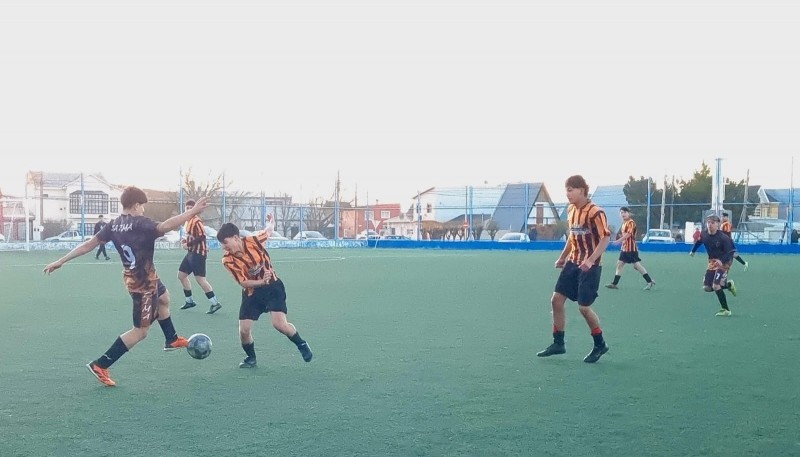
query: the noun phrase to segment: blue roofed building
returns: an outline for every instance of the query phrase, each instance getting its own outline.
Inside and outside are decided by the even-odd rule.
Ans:
[[[619,212],[620,208],[628,205],[627,199],[624,193],[624,185],[609,185],[605,186],[597,186],[591,194],[591,200],[597,205],[604,209],[607,217],[609,227],[612,233],[612,239],[614,239],[616,234],[622,226],[622,219]]]
[[[612,239],[614,239],[616,234],[622,226],[622,219],[619,213],[619,209],[624,206],[628,206],[627,198],[624,193],[624,185],[609,185],[605,186],[597,186],[593,192],[590,191],[590,200],[605,210],[609,227],[612,233]],[[561,220],[567,221],[567,213],[568,203],[556,204],[559,209]]]
[[[508,231],[525,232],[532,224],[553,224],[559,220],[558,213],[543,183],[517,183],[488,187],[476,187],[472,186],[431,188],[415,196],[413,221],[419,213],[421,221],[435,221],[444,223],[462,220],[468,225],[473,227],[484,223],[489,216],[497,222],[499,231]]]
[[[768,218],[777,219],[786,222],[790,220],[795,224],[800,222],[800,192],[800,188],[769,189],[762,188],[758,189],[759,203],[756,208],[753,217],[758,218]]]

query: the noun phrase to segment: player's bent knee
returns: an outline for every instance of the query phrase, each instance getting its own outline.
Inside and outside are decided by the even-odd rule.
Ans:
[[[704,286],[703,289],[705,292],[712,292],[713,290],[713,288],[709,286]]]

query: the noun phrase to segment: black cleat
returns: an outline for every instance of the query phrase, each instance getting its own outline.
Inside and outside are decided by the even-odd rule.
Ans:
[[[194,302],[185,302],[183,306],[180,309],[182,310],[192,308],[196,306],[196,303]]]
[[[239,364],[239,368],[256,368],[257,366],[256,360],[255,358],[247,357]]]
[[[594,363],[598,361],[602,355],[608,352],[609,348],[605,343],[601,346],[594,346],[591,352],[584,358],[584,362],[589,363]]]
[[[557,355],[566,353],[565,345],[563,344],[553,343],[544,350],[537,353],[537,357],[547,357],[553,355]]]
[[[209,310],[209,311],[206,312],[206,314],[213,314],[219,310],[220,308],[221,310],[222,305],[218,303],[214,304],[212,304]]]
[[[298,346],[298,348],[302,355],[304,361],[309,363],[312,359],[313,355],[307,343],[307,342]]]

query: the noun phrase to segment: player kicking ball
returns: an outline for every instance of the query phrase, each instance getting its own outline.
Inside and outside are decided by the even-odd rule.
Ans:
[[[268,215],[266,228],[250,236],[241,237],[238,227],[231,223],[223,224],[216,236],[225,251],[222,260],[223,264],[243,290],[239,314],[239,330],[241,345],[247,357],[239,364],[239,368],[256,368],[257,362],[252,327],[263,313],[270,313],[273,327],[296,345],[305,362],[311,362],[313,355],[307,342],[301,338],[294,325],[287,321],[286,291],[283,282],[278,278],[264,244],[273,232],[272,216]]]

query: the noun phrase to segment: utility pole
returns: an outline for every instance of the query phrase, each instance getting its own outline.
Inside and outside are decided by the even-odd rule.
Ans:
[[[335,187],[334,205],[334,240],[339,240],[339,231],[340,199],[340,173],[341,172],[337,171],[337,175]]]
[[[675,187],[675,179],[673,174],[672,178],[671,193],[670,218],[670,229],[672,229],[674,222],[673,218],[674,214],[674,209]]]
[[[665,174],[664,179],[664,187],[662,193],[661,203],[660,224],[659,228],[663,229],[664,228],[665,214],[665,204],[667,184],[666,180],[667,178]]]
[[[736,228],[736,240],[737,244],[741,238],[741,230],[742,226],[746,226],[746,209],[748,201],[749,177],[749,168],[747,171],[746,178],[742,208],[739,222]]]
[[[416,205],[417,213],[417,239],[418,241],[422,239],[421,234],[421,210],[420,193],[418,189]]]

